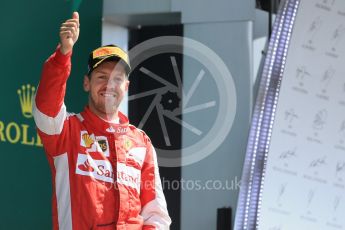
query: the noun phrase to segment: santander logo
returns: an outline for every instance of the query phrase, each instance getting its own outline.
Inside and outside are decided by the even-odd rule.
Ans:
[[[106,182],[114,183],[115,181],[120,184],[133,188],[140,192],[141,174],[140,170],[122,163],[117,162],[117,169],[115,173],[110,162],[106,160],[100,160],[92,159],[90,155],[84,154],[79,153],[76,164],[76,172],[74,173],[81,175],[89,177]]]
[[[106,160],[98,160],[92,159],[90,155],[84,154],[80,154],[79,152],[76,165],[76,174],[87,176],[103,181],[113,183],[114,181],[114,175],[112,167],[110,162]]]
[[[95,170],[90,164],[89,160],[88,159],[82,164],[78,165],[78,167],[81,171],[90,172],[94,172]]]

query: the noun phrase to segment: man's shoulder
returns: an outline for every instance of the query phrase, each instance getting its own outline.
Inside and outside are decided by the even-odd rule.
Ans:
[[[141,129],[135,126],[136,125],[129,124],[128,126],[131,131],[133,132],[140,133],[144,136],[147,136],[147,134]]]
[[[81,115],[80,113],[67,112],[66,116],[66,120],[70,125],[74,125],[79,126],[81,125],[84,119]]]
[[[145,141],[145,142],[149,141],[147,142],[151,142],[151,141],[148,135],[141,129],[131,124],[128,125],[130,126],[128,126],[131,131],[136,133],[136,134],[141,136]]]
[[[82,117],[81,119],[80,113],[68,112],[67,113],[66,119],[75,119],[81,121]]]

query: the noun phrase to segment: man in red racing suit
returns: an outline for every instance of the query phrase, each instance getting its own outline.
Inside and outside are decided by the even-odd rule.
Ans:
[[[57,49],[44,64],[42,75],[33,106],[34,116],[38,131],[43,143],[52,172],[53,194],[52,204],[53,220],[53,229],[70,230],[80,230],[99,229],[103,230],[116,229],[136,230],[141,229],[168,229],[171,221],[167,211],[166,202],[162,190],[155,151],[149,139],[144,132],[129,124],[127,117],[117,110],[122,99],[123,93],[127,91],[128,83],[127,77],[130,66],[125,52],[114,46],[102,47],[91,53],[89,63],[89,74],[84,79],[84,89],[89,92],[89,102],[84,111],[78,114],[67,113],[64,101],[66,82],[70,74],[72,49],[79,35],[79,15],[75,12],[72,18],[63,23],[60,29],[60,44]],[[116,64],[122,62],[121,66]]]

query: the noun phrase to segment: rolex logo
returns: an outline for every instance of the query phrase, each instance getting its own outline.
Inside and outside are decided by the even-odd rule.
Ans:
[[[22,113],[24,117],[29,118],[33,117],[32,112],[32,107],[33,99],[35,92],[35,87],[30,85],[31,84],[26,84],[28,85],[24,85],[19,89],[17,91],[19,97],[21,108]]]

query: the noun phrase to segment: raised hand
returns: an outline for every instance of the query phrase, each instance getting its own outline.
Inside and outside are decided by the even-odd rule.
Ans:
[[[74,45],[78,39],[80,30],[79,16],[78,12],[73,12],[72,18],[65,21],[65,22],[61,24],[60,31],[59,36],[60,34],[60,42],[61,46],[60,47],[60,51],[64,54],[66,54],[72,51]]]

